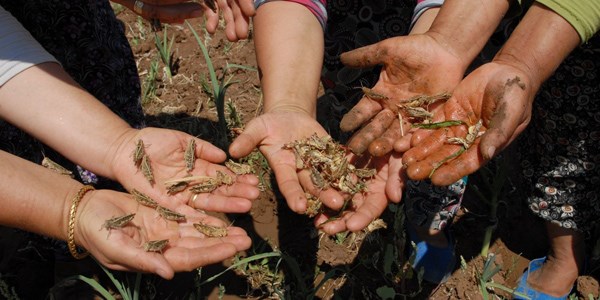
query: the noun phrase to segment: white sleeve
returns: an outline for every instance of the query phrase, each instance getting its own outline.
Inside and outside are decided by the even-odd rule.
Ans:
[[[48,53],[12,15],[0,6],[0,87],[13,77],[29,67],[45,62],[58,62],[52,55]]]

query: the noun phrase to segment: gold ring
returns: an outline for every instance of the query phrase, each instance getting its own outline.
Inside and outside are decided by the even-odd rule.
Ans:
[[[138,15],[142,15],[143,8],[144,4],[145,3],[139,0],[137,0],[134,2],[134,6],[133,9]]]
[[[195,194],[191,199],[192,208],[194,208],[195,202],[196,201],[198,196],[199,196],[199,194]]]

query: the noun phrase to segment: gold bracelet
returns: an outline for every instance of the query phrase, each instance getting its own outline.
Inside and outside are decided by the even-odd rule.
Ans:
[[[84,185],[78,192],[76,196],[72,200],[72,202],[69,214],[68,231],[68,239],[67,241],[69,250],[72,256],[76,259],[82,259],[88,256],[89,252],[85,251],[83,252],[79,252],[75,243],[74,238],[75,221],[77,208],[81,200],[86,193],[91,190],[94,190],[94,187],[90,185]]]

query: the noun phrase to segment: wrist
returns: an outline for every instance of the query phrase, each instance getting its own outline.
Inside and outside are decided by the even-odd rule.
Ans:
[[[492,62],[500,65],[504,65],[509,66],[519,71],[526,76],[525,80],[529,85],[530,90],[535,93],[540,87],[544,80],[540,77],[540,73],[517,53],[513,53],[512,51],[500,51],[494,58]]]
[[[106,174],[99,174],[113,180],[118,180],[117,176],[119,167],[123,167],[119,165],[119,164],[126,160],[126,157],[130,157],[134,150],[138,139],[141,138],[141,130],[129,127],[116,136],[114,140],[109,146],[102,161],[103,165],[106,166]]]
[[[73,257],[77,259],[85,258],[88,254],[87,250],[83,249],[78,249],[78,246],[83,248],[82,219],[80,216],[85,209],[87,202],[94,190],[94,187],[89,185],[85,185],[79,187],[75,193],[70,193],[69,198],[65,201],[68,205],[67,218],[61,218],[62,220],[66,220],[66,224],[62,226],[67,228],[62,232],[66,232],[66,239],[69,250]]]
[[[477,1],[455,1],[447,0],[441,8],[431,27],[428,32],[432,38],[433,38],[449,52],[458,57],[466,69],[479,52],[481,51],[493,33],[508,10],[510,5],[510,0],[493,0],[487,1],[483,4]]]
[[[532,86],[537,90],[545,80],[549,78],[568,55],[579,44],[580,39],[578,34],[574,27],[558,14],[544,6],[536,3],[527,12],[525,16],[511,35],[511,36],[492,61],[510,65],[524,72],[530,76]]]
[[[311,105],[314,103],[303,103],[301,100],[297,103],[275,103],[271,105],[265,105],[264,113],[298,113],[307,115],[312,118],[316,118],[316,105]]]
[[[463,51],[454,45],[453,44],[452,40],[447,39],[447,38],[444,34],[431,29],[423,34],[423,35],[428,37],[434,41],[438,45],[440,49],[444,49],[449,55],[455,59],[455,65],[461,72],[461,74],[464,74],[474,57]]]

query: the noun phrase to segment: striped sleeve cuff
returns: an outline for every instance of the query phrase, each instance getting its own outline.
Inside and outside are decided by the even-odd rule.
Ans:
[[[309,9],[315,16],[318,20],[324,30],[326,26],[327,21],[326,0],[282,0],[285,1],[294,2],[303,5]],[[279,0],[255,0],[254,5],[257,10],[262,4],[273,1],[281,1]]]
[[[412,28],[418,19],[424,12],[430,8],[439,7],[444,3],[444,0],[418,0],[413,12],[412,20],[410,26],[411,30]]]

